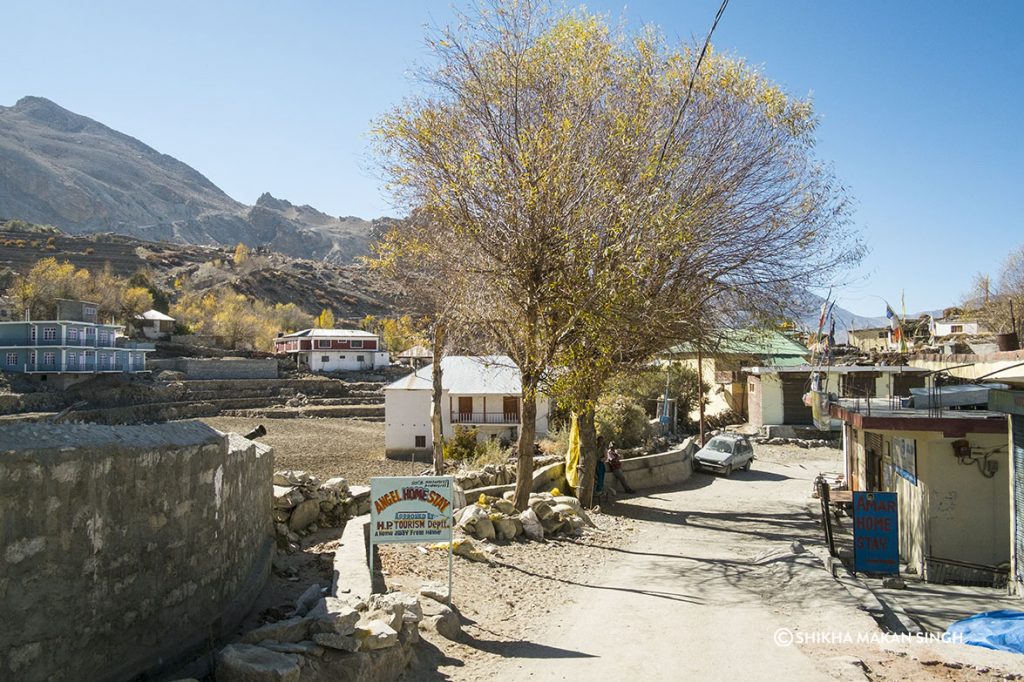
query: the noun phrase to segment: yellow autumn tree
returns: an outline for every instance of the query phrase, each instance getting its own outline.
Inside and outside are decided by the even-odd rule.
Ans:
[[[316,328],[325,329],[333,329],[335,324],[334,316],[332,310],[328,309],[323,309],[320,314],[315,320],[314,325]]]

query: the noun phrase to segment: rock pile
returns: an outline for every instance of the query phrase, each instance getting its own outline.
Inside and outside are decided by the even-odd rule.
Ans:
[[[456,517],[456,528],[467,535],[480,540],[510,541],[522,536],[532,540],[541,541],[545,538],[561,533],[571,535],[579,534],[584,526],[596,526],[580,506],[576,498],[548,493],[531,493],[527,510],[518,513],[511,500],[515,493],[510,491],[502,498],[481,495],[479,501],[460,510]]]
[[[826,447],[839,448],[838,442],[832,440],[773,437],[771,438],[757,438],[753,441],[759,444],[776,445],[792,445],[802,448]]]
[[[503,464],[489,464],[478,470],[470,470],[462,469],[454,472],[457,485],[463,490],[471,490],[486,487],[515,484],[517,476],[517,466],[515,462],[510,462]],[[557,456],[543,456],[534,458],[534,470],[562,459]],[[428,469],[425,473],[430,473]]]
[[[356,597],[337,598],[321,597],[305,614],[268,624],[244,634],[239,642],[223,648],[216,657],[216,682],[249,682],[253,680],[279,680],[285,682],[301,682],[327,680],[391,681],[400,677],[413,658],[412,646],[419,641],[419,628],[457,635],[458,627],[452,629],[451,609],[435,603],[428,606],[429,618],[424,617],[425,610],[416,596],[398,592],[371,595],[366,601]],[[297,604],[296,613],[303,612]]]
[[[279,471],[273,476],[274,520],[278,542],[283,548],[298,543],[300,537],[323,527],[343,527],[346,521],[352,517],[369,511],[368,489],[360,486],[350,487],[344,478],[336,477],[321,483],[317,477],[302,471]]]

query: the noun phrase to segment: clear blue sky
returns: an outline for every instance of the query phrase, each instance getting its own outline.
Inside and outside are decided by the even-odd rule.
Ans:
[[[236,199],[252,204],[262,191],[335,214],[369,217],[393,213],[375,175],[365,136],[372,120],[409,91],[408,68],[427,59],[422,40],[426,24],[446,22],[452,15],[448,1],[313,2],[69,2],[8,3],[3,10],[4,38],[0,43],[0,105],[10,105],[23,95],[40,95],[131,135],[195,167]],[[883,314],[882,296],[895,304],[903,287],[910,312],[957,303],[975,271],[995,271],[1008,250],[1024,241],[1021,212],[1024,184],[1021,116],[1024,109],[1024,3],[1013,0],[986,2],[793,0],[732,0],[715,36],[716,48],[747,58],[794,95],[812,95],[820,117],[818,155],[830,161],[857,201],[855,220],[873,250],[851,285],[839,292],[840,304],[862,315]],[[719,0],[594,1],[587,6],[634,25],[656,23],[671,37],[703,39]]]

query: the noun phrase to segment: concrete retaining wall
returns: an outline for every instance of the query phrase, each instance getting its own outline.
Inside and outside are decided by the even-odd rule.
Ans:
[[[273,358],[173,358],[161,360],[150,360],[148,366],[151,371],[168,370],[183,372],[189,380],[243,379],[278,379],[278,361]]]
[[[638,490],[674,485],[685,482],[693,473],[692,455],[685,447],[667,452],[622,460],[622,471],[631,488]],[[608,471],[605,480],[606,485],[610,485],[621,491],[614,476]]]
[[[117,427],[79,424],[14,424],[0,429],[0,610],[4,624],[0,631],[0,678],[27,682],[56,679],[124,680],[174,661],[233,631],[266,581],[272,555],[272,454],[269,448],[234,435],[224,435],[198,422]]]

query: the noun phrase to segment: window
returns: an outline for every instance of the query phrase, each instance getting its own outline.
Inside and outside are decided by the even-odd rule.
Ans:
[[[363,355],[359,355],[356,357],[356,361],[358,362],[362,362],[364,361],[364,357]]]
[[[10,352],[6,354],[6,366],[14,366],[18,364],[18,354],[16,353]]]
[[[950,332],[951,333],[963,333],[963,325],[951,325]]]
[[[43,339],[50,341],[57,339],[57,329],[53,327],[47,327],[43,329]]]
[[[85,306],[83,309],[83,315],[87,317],[95,317],[97,312],[96,307],[90,306]]]
[[[363,341],[361,340],[352,340],[350,344],[351,348],[354,349],[359,349],[363,348]]]
[[[324,363],[329,363],[330,361],[330,357],[326,355],[325,355],[321,357],[321,362]]]
[[[37,338],[37,330],[36,326],[32,325],[30,329],[30,338],[32,342],[35,342]]]
[[[415,448],[426,448],[426,437],[423,435],[416,435],[415,438]]]
[[[323,349],[326,348],[331,348],[331,340],[317,340],[317,348]]]
[[[67,355],[67,363],[69,367],[73,367],[77,366],[78,361],[78,357],[76,353],[72,352]]]
[[[69,327],[67,333],[69,342],[78,342],[79,338],[79,329],[74,327]]]
[[[55,364],[55,353],[51,352],[45,352],[43,356],[43,363],[46,365],[51,365]]]
[[[885,331],[879,331],[876,338],[883,339],[887,338],[887,334],[889,334]]]

